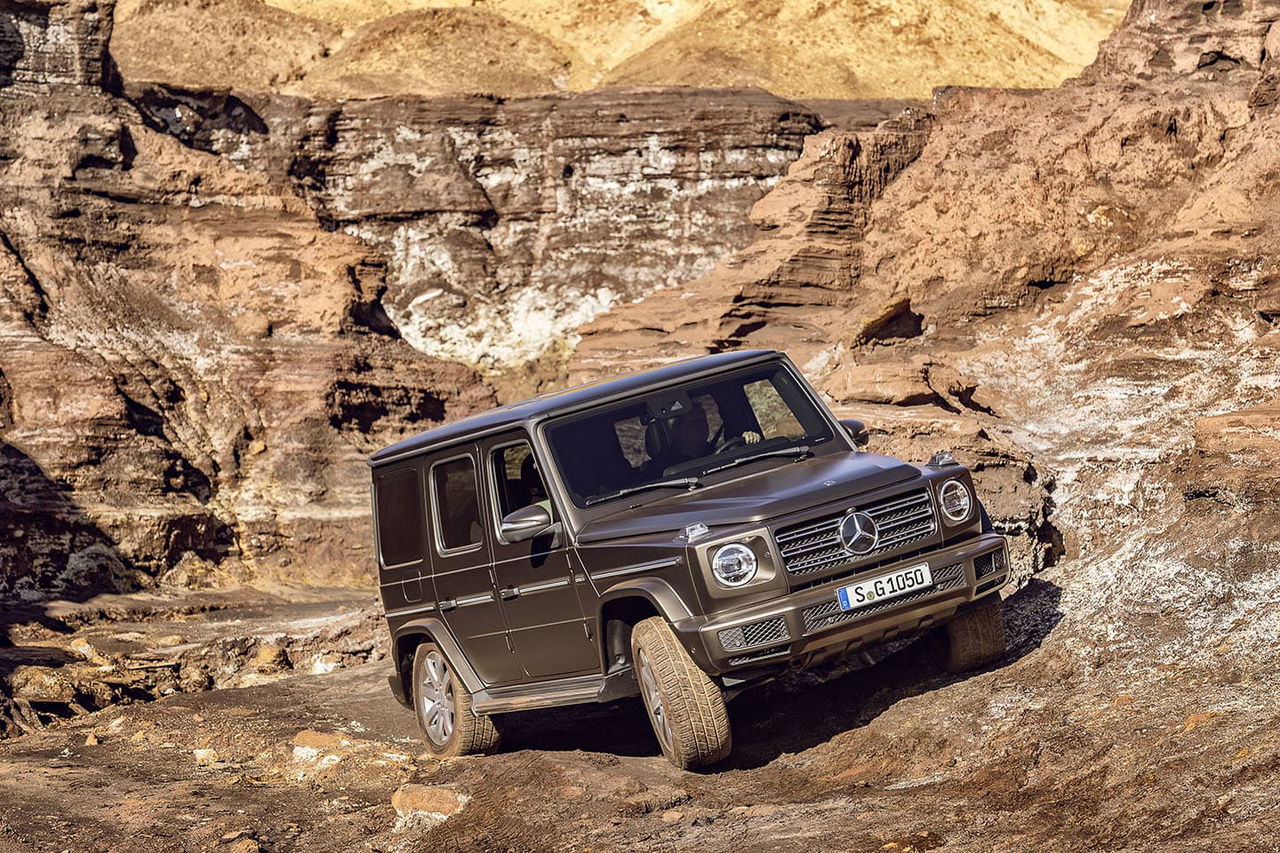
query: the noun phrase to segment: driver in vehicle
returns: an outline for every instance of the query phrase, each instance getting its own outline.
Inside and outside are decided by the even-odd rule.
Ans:
[[[651,447],[656,441],[650,441],[651,467],[660,471],[712,454],[725,445],[736,442],[731,439],[717,444],[718,434],[712,437],[706,411],[701,401],[694,399],[690,408],[673,419],[670,426],[671,444],[666,447]],[[749,430],[741,434],[739,443],[749,445],[759,443],[763,437],[757,432]],[[661,424],[655,420],[649,429],[655,438],[660,434]]]

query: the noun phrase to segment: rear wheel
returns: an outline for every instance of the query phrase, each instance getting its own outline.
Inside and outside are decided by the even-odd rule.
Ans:
[[[726,758],[731,749],[731,735],[727,712],[721,690],[693,661],[662,617],[651,617],[638,623],[633,630],[631,642],[632,659],[642,696],[649,718],[664,754],[672,764],[681,769],[712,764]]]
[[[948,671],[955,673],[968,671],[991,663],[1005,656],[1007,645],[1006,634],[1000,600],[996,597],[959,614],[946,625],[948,644],[946,667]]]
[[[432,642],[418,645],[413,662],[413,700],[419,727],[430,752],[440,758],[491,752],[497,748],[500,738],[491,718],[486,715],[477,715],[472,712],[471,695],[459,679],[440,648]]]

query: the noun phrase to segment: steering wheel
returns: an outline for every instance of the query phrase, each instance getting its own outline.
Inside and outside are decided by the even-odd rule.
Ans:
[[[734,449],[740,447],[746,446],[747,442],[744,435],[738,435],[726,439],[720,446],[715,449],[717,453],[727,450]]]

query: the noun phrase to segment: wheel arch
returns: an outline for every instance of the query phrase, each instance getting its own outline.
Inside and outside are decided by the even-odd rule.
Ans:
[[[605,673],[629,664],[631,631],[639,621],[654,616],[662,616],[669,624],[692,615],[681,598],[669,584],[658,579],[644,579],[618,584],[602,593],[599,604],[597,635],[600,640]]]
[[[443,621],[434,617],[425,617],[412,620],[400,626],[393,631],[392,648],[393,666],[404,696],[412,702],[412,686],[411,682],[413,658],[418,646],[425,642],[433,642],[439,647],[469,692],[474,694],[484,689],[485,685],[469,664],[464,653]]]

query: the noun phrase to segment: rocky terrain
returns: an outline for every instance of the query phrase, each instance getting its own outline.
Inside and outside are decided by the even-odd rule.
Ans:
[[[630,149],[541,128],[578,109],[611,116],[618,93],[506,100],[452,98],[338,103],[270,94],[196,92],[120,80],[104,50],[110,15],[94,4],[33,3],[4,7],[0,224],[0,372],[2,580],[29,601],[3,609],[4,742],[0,744],[0,849],[147,849],[804,850],[1273,850],[1280,835],[1280,756],[1276,695],[1280,617],[1278,445],[1280,258],[1280,2],[1139,0],[1081,77],[1050,91],[948,89],[873,128],[755,94],[713,99],[676,122],[645,91],[625,94],[667,163],[655,191],[677,212],[694,150],[720,144],[783,152],[738,195],[715,189],[707,208],[758,201],[724,261],[625,261],[653,273],[684,262],[685,278],[651,279],[579,316],[569,241],[592,251],[600,233],[566,215],[578,177]],[[941,672],[935,637],[880,650],[744,694],[731,704],[738,751],[726,765],[692,775],[664,763],[636,702],[510,716],[501,755],[439,763],[421,755],[410,714],[388,699],[378,616],[362,594],[300,587],[358,576],[363,567],[361,452],[396,436],[526,388],[596,377],[689,354],[749,345],[785,348],[842,412],[868,421],[876,448],[915,459],[949,446],[973,467],[997,525],[1011,536],[1020,580],[1005,593],[1012,650],[1001,664],[964,678]],[[538,305],[560,317],[556,349],[528,365],[487,337],[503,320],[468,323],[509,299],[442,283],[453,319],[409,312],[425,274],[398,230],[408,222],[433,256],[540,277]],[[552,236],[563,217],[565,248],[522,259],[490,236],[505,228]],[[477,359],[426,342],[455,327],[507,358]],[[538,151],[542,196],[510,178]],[[664,244],[653,224],[654,253],[681,252],[697,228]],[[719,134],[689,143],[695,116]],[[613,276],[597,254],[582,269]]]
[[[381,445],[445,419],[534,387],[540,379],[519,369],[534,356],[558,357],[571,329],[614,303],[699,275],[721,254],[751,239],[741,213],[776,181],[823,118],[791,102],[758,92],[703,93],[673,100],[668,93],[640,90],[504,101],[478,97],[412,98],[343,102],[133,85],[120,79],[109,52],[111,5],[34,3],[6,7],[0,29],[3,67],[0,197],[0,465],[0,593],[126,591],[158,582],[181,587],[270,579],[326,583],[368,582],[370,541],[364,456]],[[840,122],[865,122],[885,106],[839,111]]]
[[[475,94],[517,96],[620,86],[758,87],[789,98],[927,98],[935,85],[1050,86],[1077,72],[1092,60],[1098,43],[1116,25],[1127,4],[1122,0],[1022,0],[1013,4],[986,0],[879,0],[863,3],[814,3],[803,0],[607,0],[374,0],[125,0],[117,5],[113,52],[126,79],[200,88],[231,88],[312,96],[361,98],[385,95]]]

